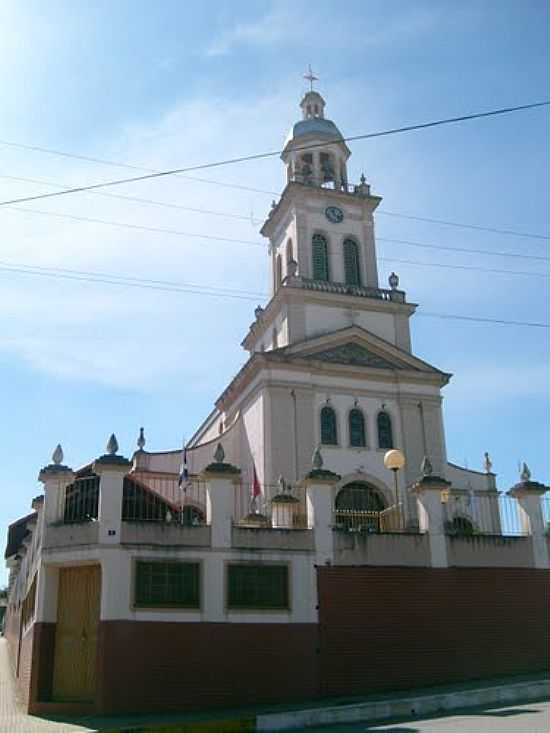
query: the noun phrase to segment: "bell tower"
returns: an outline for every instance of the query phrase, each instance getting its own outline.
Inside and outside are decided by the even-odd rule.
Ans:
[[[410,352],[409,317],[415,308],[405,302],[405,293],[399,289],[399,280],[393,272],[387,289],[379,287],[373,215],[382,198],[373,195],[364,174],[357,184],[349,184],[347,165],[351,153],[337,125],[326,117],[326,101],[318,91],[310,88],[300,101],[301,118],[292,127],[285,141],[281,157],[286,169],[286,186],[278,202],[274,202],[260,233],[268,239],[272,270],[272,299],[266,308],[256,308],[256,319],[242,345],[250,351],[268,351],[356,325]],[[310,73],[311,86],[315,77]]]

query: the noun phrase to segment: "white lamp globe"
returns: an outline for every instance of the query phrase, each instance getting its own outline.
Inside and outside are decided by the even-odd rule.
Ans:
[[[406,461],[403,452],[397,449],[391,449],[385,453],[384,458],[384,465],[387,469],[395,471],[402,469],[404,466]]]

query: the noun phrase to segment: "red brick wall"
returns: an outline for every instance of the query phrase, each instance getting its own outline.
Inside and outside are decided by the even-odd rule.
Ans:
[[[272,702],[310,699],[318,695],[317,660],[317,626],[312,624],[239,624],[104,621],[100,623],[98,663],[98,708],[103,712],[150,711],[163,711],[258,704]]]
[[[396,690],[492,676],[550,670],[550,571],[530,569],[363,567],[323,567],[318,570],[320,614],[320,662],[321,692],[323,696],[359,695],[378,690]]]

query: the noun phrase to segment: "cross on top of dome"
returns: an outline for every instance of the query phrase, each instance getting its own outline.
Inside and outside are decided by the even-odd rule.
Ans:
[[[313,83],[318,80],[318,77],[314,75],[310,63],[308,66],[308,71],[305,75],[304,73],[304,78],[310,82],[310,91],[313,91]]]

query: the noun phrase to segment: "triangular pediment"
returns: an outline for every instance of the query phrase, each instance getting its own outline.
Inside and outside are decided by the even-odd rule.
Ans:
[[[274,356],[278,353],[286,358],[329,364],[366,368],[413,371],[440,375],[445,383],[450,376],[406,351],[358,326],[354,325],[341,330],[319,336],[275,351]]]
[[[302,358],[330,363],[390,369],[403,368],[403,364],[397,364],[375,353],[365,345],[357,342],[350,341],[330,348],[304,355]]]

